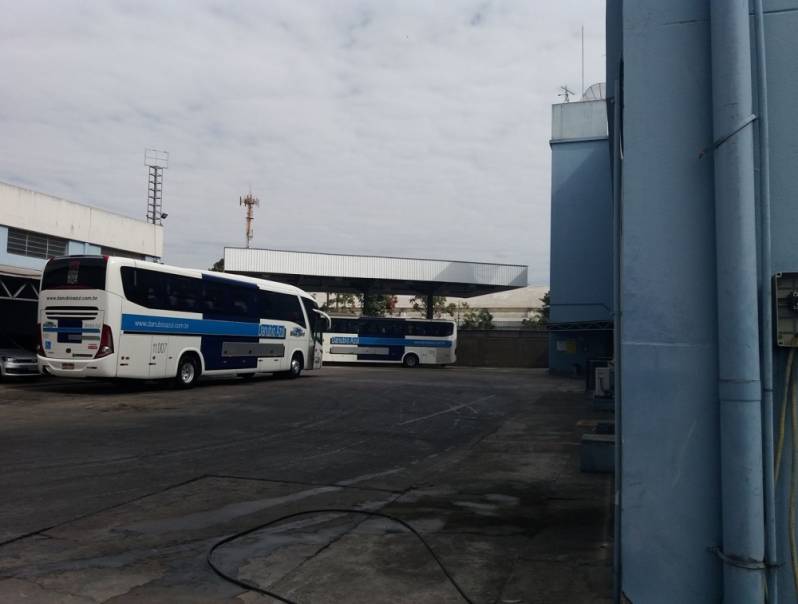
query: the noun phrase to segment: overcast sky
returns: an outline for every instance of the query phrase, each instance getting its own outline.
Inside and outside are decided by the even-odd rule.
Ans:
[[[0,50],[0,180],[140,218],[146,212],[147,174],[142,160],[146,146],[170,151],[164,187],[166,262],[204,268],[220,257],[224,246],[244,244],[244,213],[237,200],[250,189],[262,201],[255,218],[255,246],[283,249],[424,257],[529,264],[531,284],[548,281],[550,162],[550,108],[562,83],[580,89],[579,26],[585,24],[585,84],[603,79],[605,0],[513,1],[264,0],[255,2],[44,2],[3,0]]]

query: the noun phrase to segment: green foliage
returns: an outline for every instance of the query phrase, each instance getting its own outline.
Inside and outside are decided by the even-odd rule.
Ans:
[[[470,309],[465,312],[461,327],[463,329],[494,329],[493,318],[492,314],[486,309]]]
[[[209,269],[210,271],[223,272],[224,272],[224,258],[221,258],[215,262]]]
[[[393,314],[397,301],[396,296],[388,295],[363,294],[359,296],[361,304],[362,314],[364,316],[382,317],[388,315]]]
[[[549,289],[539,300],[542,302],[541,307],[533,311],[535,316],[522,320],[522,328],[534,329],[544,327],[549,321],[551,302],[551,293]]]
[[[333,294],[327,293],[327,301],[320,307],[324,311],[338,313],[348,313],[355,314],[356,298],[354,294],[348,293],[337,293]]]
[[[551,302],[551,291],[549,290],[539,299],[542,303],[541,307],[538,311],[540,319],[542,323],[547,323],[549,322]]]
[[[453,317],[456,306],[453,302],[447,305],[446,296],[433,296],[433,318],[441,318],[445,313]],[[416,296],[410,299],[413,310],[425,317],[427,316],[427,296]]]
[[[446,306],[446,314],[453,318],[459,326],[461,324],[467,312],[469,312],[470,308],[469,304],[463,301],[456,304],[455,303],[451,303]]]

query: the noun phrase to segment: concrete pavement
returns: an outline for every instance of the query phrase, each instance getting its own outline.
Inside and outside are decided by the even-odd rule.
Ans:
[[[247,602],[272,600],[223,581],[204,564],[207,551],[220,538],[287,514],[319,508],[375,509],[405,520],[420,532],[474,602],[609,602],[611,594],[611,478],[578,473],[579,420],[596,416],[580,393],[582,383],[548,377],[542,371],[459,368],[409,370],[374,367],[327,367],[295,382],[263,378],[252,381],[217,380],[190,391],[171,390],[159,384],[38,381],[0,385],[0,480],[3,485],[0,513],[0,601],[59,602]],[[346,514],[313,514],[262,530],[220,548],[215,559],[225,571],[298,602],[462,602],[420,542],[395,523]]]

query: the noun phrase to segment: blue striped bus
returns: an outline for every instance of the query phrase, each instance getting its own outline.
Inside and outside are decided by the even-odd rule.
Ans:
[[[192,387],[202,375],[236,375],[247,378],[260,371],[298,377],[302,370],[322,367],[321,333],[330,321],[310,295],[294,286],[242,276],[176,267],[124,258],[96,256],[72,256],[51,259],[44,268],[39,296],[38,361],[40,372],[63,377],[174,379],[180,387]]]
[[[331,317],[331,328],[323,336],[325,361],[347,363],[400,363],[407,367],[416,367],[420,365],[446,365],[456,362],[457,327],[455,321],[400,318],[354,317]]]

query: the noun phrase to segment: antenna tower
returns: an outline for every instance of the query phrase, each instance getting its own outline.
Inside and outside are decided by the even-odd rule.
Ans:
[[[581,27],[581,87],[580,94],[583,95],[585,91],[584,68],[584,24]]]
[[[246,248],[250,248],[254,233],[253,227],[254,217],[254,207],[259,206],[259,199],[254,197],[251,192],[244,197],[240,197],[240,206],[246,206],[246,229],[245,233],[246,237]]]
[[[169,153],[166,151],[151,149],[145,149],[145,165],[149,168],[148,185],[147,222],[154,224],[161,224],[166,215],[162,210],[162,196],[163,170],[168,169]]]

